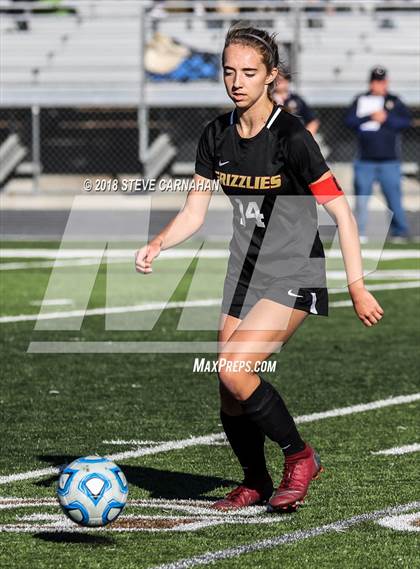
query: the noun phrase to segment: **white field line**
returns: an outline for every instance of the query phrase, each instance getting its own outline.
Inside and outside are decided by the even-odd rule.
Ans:
[[[49,514],[37,513],[33,513],[31,514],[19,516],[15,516],[18,521],[54,521],[58,522],[61,521],[62,517],[60,514]]]
[[[65,311],[52,312],[43,314],[27,314],[12,316],[4,316],[0,317],[0,323],[8,323],[26,321],[48,320],[77,317],[95,316],[109,314],[140,312],[178,308],[191,308],[220,306],[222,298],[212,299],[192,301],[160,302],[155,302],[128,306],[110,307],[108,308],[104,307],[93,309]],[[377,284],[366,285],[367,289],[372,291],[393,290],[416,288],[420,287],[420,281],[410,281],[406,282]],[[329,289],[329,294],[346,294],[347,290],[345,287]],[[347,300],[345,304],[331,304],[331,306],[350,306]]]
[[[89,259],[85,259],[46,261],[39,261],[0,263],[0,271],[7,271],[31,269],[56,268],[65,268],[83,266],[98,265],[99,259]],[[400,270],[396,269],[386,269],[376,270],[366,270],[365,279],[383,279],[419,278],[420,274],[419,270],[413,269]],[[332,280],[337,279],[346,279],[346,274],[344,270],[327,270],[327,278]],[[123,263],[127,263],[128,259],[111,258],[101,260],[108,264]]]
[[[407,289],[412,288],[418,288],[420,285],[420,281],[403,281],[405,282],[387,283],[367,284],[366,287],[367,289],[372,291],[393,290],[397,290],[405,288]],[[344,287],[338,288],[331,288],[327,290],[331,294],[340,294],[347,293],[347,288],[343,286]]]
[[[150,498],[148,499],[129,499],[126,505],[132,508],[142,508],[163,510],[170,510],[176,512],[183,512],[191,515],[195,515],[215,517],[226,517],[237,518],[238,512],[221,511],[217,512],[210,508],[213,500],[201,500],[179,499],[170,500],[161,498]],[[35,499],[31,498],[11,497],[0,497],[0,509],[7,510],[12,510],[18,508],[59,506],[57,500],[52,498],[41,498]],[[240,517],[254,517],[267,511],[265,506],[251,506],[253,507],[241,508]]]
[[[373,455],[400,455],[408,453],[419,452],[420,450],[420,443],[414,443],[414,444],[397,447],[386,449],[380,451],[372,452]]]
[[[420,392],[409,395],[397,396],[381,400],[377,400],[369,403],[350,406],[312,414],[298,416],[295,420],[299,423],[305,423],[333,417],[343,416],[382,408],[401,404],[410,403],[420,400]]]
[[[223,524],[266,524],[279,523],[286,520],[275,516],[266,515],[266,509],[262,506],[258,506],[242,509],[240,513],[234,512],[215,512],[209,508],[210,501],[196,500],[182,500],[147,499],[143,500],[129,500],[127,506],[134,507],[171,510],[175,512],[182,512],[190,518],[199,518],[185,524],[185,516],[177,515],[123,514],[120,519],[133,520],[155,520],[166,519],[179,521],[179,524],[170,528],[160,529],[159,532],[190,531]],[[16,533],[45,532],[51,533],[70,532],[76,533],[95,532],[121,532],[156,531],[151,528],[121,528],[113,526],[108,528],[83,528],[72,523],[61,515],[49,513],[38,512],[30,514],[19,515],[15,518],[19,523],[0,525],[0,532]],[[402,531],[419,531],[420,528],[413,524],[419,520],[419,512],[408,514],[400,513],[418,508],[419,502],[394,506],[378,511],[365,514],[309,530],[305,533],[323,528],[330,527],[332,531],[342,532],[355,523],[357,518],[361,521],[377,520],[380,525]],[[0,497],[0,509],[12,510],[21,508],[36,507],[58,507],[56,499],[44,498],[37,499],[10,497]],[[194,558],[196,564],[208,564],[203,562],[202,556],[198,556],[201,562],[197,562],[197,557],[175,562],[179,568],[190,567]],[[280,537],[280,539],[287,538],[286,544],[290,542],[290,537],[302,532],[293,532]],[[168,569],[173,566],[173,562],[159,567]],[[245,553],[242,545],[238,554]],[[282,544],[277,542],[272,546]],[[36,524],[31,522],[44,522]],[[30,522],[26,524],[20,522]],[[255,543],[250,545],[254,547]]]
[[[73,249],[69,248],[55,249],[0,249],[0,258],[48,259],[52,260],[75,259],[86,259],[90,261],[95,260],[97,262],[103,258],[104,260],[113,259],[134,260],[136,249],[134,245],[132,249],[118,249],[114,248],[102,249]],[[159,256],[159,260],[181,259],[198,257],[203,258],[227,258],[229,254],[228,248],[221,248],[219,249],[203,249],[199,252],[198,249],[173,249],[162,251]],[[419,253],[420,250],[413,249],[411,254]]]
[[[59,514],[51,514],[33,513],[31,514],[18,516],[15,518],[19,521],[54,521],[59,522],[62,520],[62,516]],[[150,515],[142,514],[141,517],[143,519],[164,519],[181,520],[184,518],[179,516],[163,515]],[[125,519],[134,519],[140,517],[135,515],[131,514],[122,516]]]
[[[158,520],[160,519],[178,521],[178,525],[175,525],[170,528],[159,528],[159,529],[148,527],[122,527],[114,526],[109,528],[103,527],[99,527],[83,528],[61,517],[59,521],[52,519],[47,520],[42,524],[24,523],[0,525],[0,533],[83,533],[96,532],[135,533],[139,532],[152,533],[158,532],[161,533],[184,532],[193,532],[202,529],[219,525],[256,524],[273,524],[274,520],[269,518],[247,519],[238,518],[234,519],[222,518],[202,518],[197,521],[185,523],[185,517],[173,518],[170,516],[154,517],[142,516],[137,516],[132,519],[153,519]],[[119,519],[124,520],[131,519],[123,514]]]
[[[92,316],[108,314],[114,314],[130,312],[140,312],[177,308],[209,307],[214,306],[220,306],[222,299],[210,299],[206,300],[188,301],[166,302],[154,302],[146,304],[141,304],[129,306],[125,306],[91,309],[53,312],[46,314],[23,315],[13,316],[6,316],[0,317],[0,323],[25,321],[44,320],[66,318],[85,316]]]
[[[382,526],[398,531],[420,532],[420,527],[419,523],[420,519],[420,512],[414,512],[416,513],[398,515],[394,516],[389,516],[378,520],[377,523]]]
[[[123,459],[150,455],[168,451],[177,450],[199,445],[207,445],[215,441],[224,439],[224,433],[194,437],[176,441],[168,441],[155,446],[148,447],[107,455],[112,460],[123,460]],[[13,482],[57,474],[59,471],[59,467],[52,467],[44,469],[38,470],[3,476],[0,476],[0,484],[5,484]]]
[[[0,263],[0,271],[23,270],[28,269],[53,268],[60,268],[95,265],[100,261],[108,264],[121,263],[128,263],[128,258],[115,258],[112,257],[96,258],[68,259],[64,260],[38,261],[20,262]],[[420,278],[420,271],[415,269],[400,270],[396,269],[384,269],[380,270],[366,271],[365,279],[379,279],[383,280],[388,279]],[[344,270],[327,270],[327,278],[332,280],[337,279],[346,279],[346,274]],[[214,252],[209,258],[217,258]],[[164,260],[171,260],[171,257],[164,257]],[[221,258],[225,258],[224,254]]]
[[[372,280],[379,279],[383,280],[387,279],[388,280],[409,278],[418,279],[420,278],[420,269],[409,269],[405,270],[393,269],[382,269],[380,270],[366,271],[364,278],[368,280]],[[327,278],[332,280],[337,279],[346,279],[346,272],[343,270],[327,270]]]
[[[147,499],[145,500],[129,500],[127,505],[131,508],[144,508],[173,511],[175,515],[163,514],[123,514],[119,519],[124,520],[171,520],[178,523],[169,528],[159,528],[159,532],[189,532],[218,525],[231,524],[269,524],[276,523],[275,519],[265,515],[267,509],[261,505],[242,509],[240,513],[234,512],[216,512],[209,507],[211,502],[202,500],[179,500]],[[143,531],[148,532],[155,532],[156,528],[137,527],[133,528],[122,528],[115,526],[108,528],[81,528],[72,523],[62,515],[49,513],[38,512],[30,514],[25,514],[16,516],[17,523],[4,525],[0,525],[0,532],[11,532],[26,533],[30,531],[54,532],[70,531],[75,532],[96,531],[131,532]],[[58,506],[57,501],[52,499],[4,498],[0,497],[0,509],[7,510],[13,510],[21,508],[54,506],[56,510]],[[48,522],[41,524],[25,524],[20,522]],[[277,520],[281,522],[285,520]]]
[[[137,446],[137,447],[149,445],[156,445],[161,444],[165,441],[152,441],[132,440],[134,439],[128,440],[114,439],[112,440],[103,440],[102,443],[105,444],[119,446]],[[221,446],[228,445],[227,439],[219,442],[214,441],[211,446]]]
[[[353,306],[353,304],[351,300],[341,300],[343,301],[338,301],[330,302],[329,305],[330,308],[338,307],[348,307]]]
[[[154,446],[134,449],[113,454],[107,456],[112,460],[117,461],[144,456],[150,455],[202,445],[208,445],[225,440],[225,434],[222,432],[213,434],[178,440],[164,442]],[[364,404],[360,404],[316,413],[298,416],[294,419],[298,423],[306,423],[321,420],[327,418],[343,416],[412,402],[420,400],[420,393],[415,393],[409,395],[397,396]],[[52,475],[59,473],[59,467],[50,467],[48,468],[0,476],[0,484],[6,484],[36,478]]]
[[[14,482],[27,479],[40,478],[57,474],[59,471],[59,469],[55,467],[47,467],[47,468],[35,470],[17,474],[2,476],[0,478],[0,484],[6,484],[10,482]],[[0,509],[4,508],[0,504]]]
[[[71,299],[47,299],[43,300],[35,300],[30,302],[31,305],[36,306],[58,306],[67,305],[71,305],[75,302]]]
[[[40,261],[18,262],[0,263],[0,271],[29,269],[50,268],[76,267],[77,266],[86,266],[98,264],[99,261],[106,261],[108,264],[113,263],[118,263],[127,262],[127,259],[103,259],[103,260],[96,258],[88,258],[86,259],[54,260],[48,261]]]
[[[31,248],[27,249],[15,248],[0,249],[0,258],[14,258],[59,259],[79,259],[83,258],[92,259],[92,258],[101,259],[105,255],[106,258],[114,258],[133,259],[136,249],[134,245],[132,249],[118,249],[108,248],[105,254],[105,249],[78,249],[74,248],[50,249]],[[160,254],[159,259],[179,259],[196,257],[205,258],[227,258],[229,254],[228,248],[212,249],[204,249],[200,251],[196,249],[181,249],[175,249],[165,250]],[[379,257],[383,260],[402,259],[415,258],[420,259],[420,249],[376,249],[362,248],[362,256],[366,259],[378,259]],[[327,258],[341,258],[342,254],[340,249],[328,249],[325,251]]]
[[[114,527],[109,530],[103,527],[91,528],[85,528],[78,526],[70,521],[63,520],[60,525],[55,522],[51,522],[42,524],[28,524],[24,522],[20,524],[6,525],[0,525],[0,533],[82,533],[110,531],[117,533],[135,533],[139,532],[146,533],[153,533],[157,531],[156,529],[143,527],[141,528],[128,528]],[[158,533],[181,532],[192,532],[214,526],[225,524],[234,524],[234,521],[224,520],[209,520],[205,519],[201,521],[192,523],[181,523],[170,528],[160,528]],[[123,514],[119,519],[124,519]]]
[[[141,447],[139,446],[150,445],[158,445],[163,441],[141,441],[134,439],[130,439],[127,441],[120,439],[112,439],[109,441],[102,441],[102,444],[107,445],[135,445]]]
[[[366,288],[371,291],[395,290],[404,289],[418,288],[420,285],[420,281],[412,281],[408,282],[389,283],[385,283],[371,284],[366,285]],[[334,301],[329,303],[329,307],[348,307],[353,305],[351,299],[346,300]],[[347,292],[345,288],[333,288],[328,290],[329,294],[338,294]]]
[[[243,554],[270,549],[275,547],[300,541],[309,538],[332,532],[342,532],[357,524],[365,522],[378,520],[384,516],[395,515],[418,508],[420,504],[419,500],[410,503],[404,504],[354,516],[344,520],[340,520],[332,523],[306,530],[299,530],[284,534],[280,536],[257,541],[244,545],[206,553],[153,567],[152,569],[187,569],[199,565],[208,565],[220,560],[235,558]]]
[[[182,531],[194,531],[208,527],[213,527],[216,525],[235,524],[273,524],[276,520],[267,516],[250,517],[246,518],[239,515],[235,517],[208,516],[204,517],[196,516],[197,520],[190,522],[185,522],[186,516],[156,515],[148,515],[144,514],[134,515],[123,515],[119,516],[119,520],[169,520],[179,523],[169,528],[159,528],[159,533],[165,532]],[[35,527],[37,531],[48,531],[51,529],[54,531],[67,531],[67,527],[74,527],[74,523],[69,520],[65,520],[61,514],[35,514],[37,513],[16,517],[18,524],[17,532],[20,533],[23,525],[18,522],[50,522],[52,527],[46,526],[41,527],[38,525],[31,525],[24,529],[33,529]],[[156,528],[132,528],[131,531],[156,532]],[[130,528],[121,528],[117,527],[109,527],[110,531],[123,532],[130,531]],[[15,524],[8,526],[0,526],[0,532],[9,531],[13,531]],[[279,519],[279,522],[284,521]]]
[[[407,515],[400,513],[419,508],[420,502],[412,502],[363,514],[307,530],[300,530],[246,545],[215,552],[209,552],[205,554],[158,566],[151,569],[184,569],[199,565],[207,565],[219,559],[236,557],[245,553],[272,548],[281,545],[291,543],[333,531],[338,532],[344,532],[351,526],[368,521],[376,521],[384,526],[399,530],[420,531],[409,522],[418,521],[419,512]],[[61,517],[62,521],[57,524],[56,517],[50,515],[40,516],[40,521],[44,519],[45,524],[29,524],[21,523],[0,526],[0,532],[16,533],[33,533],[37,532],[58,533],[64,532],[68,533],[111,532],[135,532],[142,531],[151,532],[156,530],[149,528],[123,528],[113,527],[83,528]],[[251,519],[243,519],[239,517],[225,518],[205,518],[196,522],[179,525],[171,528],[159,529],[160,533],[178,531],[191,531],[221,524],[264,523],[269,524],[282,522],[278,517],[267,516]],[[120,519],[161,519],[160,517],[144,516],[128,516],[122,515]],[[184,518],[176,518],[169,516],[163,519],[177,519],[181,522]],[[33,517],[27,521],[31,522],[37,518]]]
[[[150,445],[154,445],[161,444],[162,441],[140,440],[130,439],[132,440],[111,439],[113,440],[103,440],[102,442],[103,444],[116,445],[132,445],[139,446]]]

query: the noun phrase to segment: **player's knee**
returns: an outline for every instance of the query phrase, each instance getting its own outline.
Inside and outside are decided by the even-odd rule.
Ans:
[[[237,360],[233,354],[221,353],[218,359],[218,376],[221,383],[231,392],[230,386],[234,385],[238,380],[238,372],[239,366]]]
[[[247,373],[244,364],[244,362],[233,354],[222,354],[219,358],[218,374],[220,382],[223,386],[235,400],[242,400],[244,397]]]

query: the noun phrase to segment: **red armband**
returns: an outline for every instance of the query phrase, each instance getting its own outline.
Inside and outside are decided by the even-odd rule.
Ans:
[[[308,185],[313,194],[319,204],[324,204],[341,195],[345,195],[342,189],[338,183],[335,177],[333,175],[323,180]]]

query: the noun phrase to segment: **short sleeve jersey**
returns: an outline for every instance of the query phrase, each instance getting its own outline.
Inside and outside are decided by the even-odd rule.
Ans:
[[[255,272],[264,278],[293,277],[304,286],[318,286],[325,285],[325,263],[323,247],[319,237],[316,202],[309,186],[320,178],[329,169],[315,140],[296,117],[275,105],[264,127],[252,138],[243,138],[238,134],[236,110],[218,117],[206,126],[201,136],[197,150],[195,172],[205,178],[218,180],[224,192],[229,198],[233,207],[233,232],[230,244],[229,272],[246,281]]]

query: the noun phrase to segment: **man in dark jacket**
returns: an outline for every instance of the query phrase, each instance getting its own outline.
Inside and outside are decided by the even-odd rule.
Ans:
[[[406,217],[401,200],[400,130],[410,127],[411,120],[409,110],[398,97],[388,92],[387,71],[381,67],[375,67],[370,74],[369,91],[356,97],[346,115],[345,120],[347,126],[357,132],[359,152],[354,165],[354,182],[356,198],[356,213],[361,241],[366,242],[366,226],[368,211],[368,201],[372,191],[373,182],[378,181],[385,196],[388,206],[393,211],[393,217],[391,223],[391,236],[398,239],[408,238],[409,232]]]

